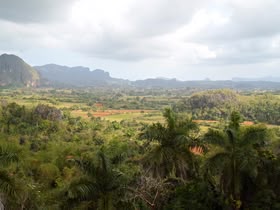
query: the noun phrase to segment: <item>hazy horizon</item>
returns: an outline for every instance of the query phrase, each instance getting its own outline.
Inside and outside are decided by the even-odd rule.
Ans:
[[[192,1],[176,0],[172,1],[164,0],[139,1],[133,0],[122,0],[118,1],[108,0],[101,1],[89,0],[63,0],[59,1],[51,0],[25,0],[21,1],[11,0],[7,1],[1,0],[0,23],[1,29],[0,40],[0,53],[11,53],[19,56],[32,65],[43,65],[51,63],[69,66],[84,66],[92,69],[102,69],[110,73],[112,77],[128,79],[132,80],[163,77],[181,80],[202,80],[206,78],[213,80],[226,80],[235,77],[251,78],[270,77],[280,77],[279,65],[280,61],[280,16],[280,4],[275,0],[257,0],[253,1],[229,0],[218,0],[210,1],[202,0]]]

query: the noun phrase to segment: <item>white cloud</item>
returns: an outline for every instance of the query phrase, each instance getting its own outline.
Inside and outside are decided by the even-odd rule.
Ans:
[[[105,0],[101,1],[95,0],[64,0],[60,1],[50,0],[28,0],[20,1],[12,0],[6,1],[0,0],[1,5],[0,12],[0,51],[18,52],[30,49],[45,49],[48,53],[53,50],[76,52],[82,53],[87,59],[106,60],[99,63],[116,63],[129,63],[130,68],[133,64],[136,69],[149,69],[149,65],[156,69],[170,69],[174,68],[177,73],[186,66],[193,68],[200,65],[204,68],[214,68],[218,65],[227,65],[269,63],[277,63],[280,52],[280,17],[280,6],[277,0],[216,0],[212,1],[200,0],[194,1],[188,0],[145,0],[141,1],[133,0]],[[136,64],[141,66],[136,68]]]
[[[76,0],[18,0],[0,0],[0,19],[2,19],[14,22],[26,23],[30,23],[39,22],[39,23],[52,21],[63,20],[67,15],[72,4]]]

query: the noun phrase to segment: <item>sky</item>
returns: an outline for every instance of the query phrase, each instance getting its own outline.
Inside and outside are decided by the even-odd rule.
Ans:
[[[0,54],[5,53],[16,54],[32,65],[42,65],[52,63],[70,66],[85,66],[91,69],[102,69],[109,72],[111,76],[131,80],[160,77],[173,78],[180,80],[198,80],[208,78],[213,80],[230,79],[234,77],[246,77],[253,78],[270,76],[280,78],[280,0],[140,0],[17,0],[0,0]]]

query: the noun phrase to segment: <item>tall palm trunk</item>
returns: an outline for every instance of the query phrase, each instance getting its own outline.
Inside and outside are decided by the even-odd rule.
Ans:
[[[239,184],[238,181],[238,174],[237,169],[236,162],[235,158],[233,158],[232,165],[232,177],[233,175],[232,182],[232,187],[231,185],[232,189],[233,203],[233,209],[235,210],[239,210],[241,205],[240,206],[240,201],[239,190],[237,189]]]

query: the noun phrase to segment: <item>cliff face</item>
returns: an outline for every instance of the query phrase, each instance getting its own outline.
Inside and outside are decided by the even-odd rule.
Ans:
[[[0,86],[18,86],[35,87],[39,86],[40,81],[40,77],[38,72],[32,67],[26,63],[20,58],[14,55],[13,55],[4,54],[0,56]]]

